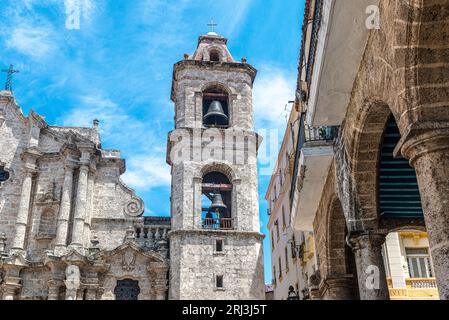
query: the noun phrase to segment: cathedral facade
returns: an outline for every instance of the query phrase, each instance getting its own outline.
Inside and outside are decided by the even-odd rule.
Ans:
[[[119,151],[102,149],[97,119],[90,128],[50,126],[40,115],[32,111],[26,117],[10,91],[0,91],[0,295],[3,300],[99,300],[229,299],[236,298],[259,299],[264,298],[262,236],[259,231],[256,154],[259,137],[252,131],[252,84],[257,71],[244,61],[234,61],[226,46],[227,39],[215,34],[200,37],[196,52],[174,66],[172,99],[175,103],[175,130],[169,134],[167,161],[172,167],[171,217],[144,217],[144,202],[120,178],[125,171],[125,162]],[[232,142],[229,151],[240,150],[245,157],[242,163],[206,156],[194,160],[174,157],[173,148],[179,150],[173,138],[183,130],[193,133],[196,129],[224,136],[227,131],[244,138],[243,143]],[[253,141],[255,153],[249,152],[248,141]]]

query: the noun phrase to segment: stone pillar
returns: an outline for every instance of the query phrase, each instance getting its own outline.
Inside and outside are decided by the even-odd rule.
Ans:
[[[442,129],[438,130],[434,129],[419,133],[410,138],[404,137],[405,142],[402,146],[401,150],[403,155],[410,160],[411,165],[416,169],[417,178],[421,197],[426,227],[429,237],[430,248],[433,262],[440,299],[445,300],[449,300],[449,129]]]
[[[36,167],[36,162],[37,158],[41,155],[40,152],[33,148],[28,150],[23,153],[22,158],[25,164],[25,175],[22,183],[22,187],[20,200],[19,205],[19,209],[16,220],[15,229],[15,236],[14,236],[11,249],[14,252],[25,254],[25,246],[27,227],[29,217],[31,196],[32,191],[33,179],[33,175],[37,172]]]
[[[59,300],[60,298],[59,293],[60,295],[60,290],[63,285],[63,281],[59,280],[49,280],[48,283],[48,300]]]
[[[19,285],[21,279],[19,278],[9,278],[2,284],[2,288],[3,294],[2,300],[14,300],[14,298],[16,294],[21,287],[20,283]]]
[[[350,240],[352,244],[357,268],[358,283],[360,296],[360,300],[389,300],[389,294],[383,257],[382,254],[382,246],[385,241],[385,233],[365,232],[360,234],[352,236]]]
[[[92,286],[88,286],[86,290],[86,300],[97,300],[98,285],[90,285]]]
[[[84,228],[86,211],[87,205],[87,190],[88,182],[89,166],[86,164],[81,164],[79,171],[78,186],[77,191],[75,211],[73,223],[72,236],[72,241],[70,247],[82,252],[83,246]]]
[[[94,171],[90,171],[89,175],[88,176],[87,199],[86,215],[85,219],[84,228],[84,246],[86,247],[90,246],[91,242],[91,230],[92,210],[92,206],[94,189],[95,173]]]
[[[66,251],[68,232],[68,225],[70,216],[71,208],[71,203],[73,188],[73,175],[74,167],[73,163],[68,162],[65,167],[64,180],[62,189],[62,193],[60,209],[58,218],[57,223],[57,227],[55,245],[55,254],[59,255],[63,255]]]

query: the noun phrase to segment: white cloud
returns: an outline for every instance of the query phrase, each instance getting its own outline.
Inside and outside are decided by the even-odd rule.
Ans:
[[[229,25],[226,31],[226,36],[231,38],[234,34],[234,32],[238,32],[243,22],[244,22],[250,7],[252,0],[241,0],[239,1],[232,2],[233,10],[226,10],[230,13],[229,19],[225,19],[229,24]],[[230,5],[227,2],[226,5]]]
[[[139,190],[139,193],[158,187],[169,187],[171,181],[170,168],[165,161],[165,145],[161,145],[161,140],[158,136],[157,128],[151,125],[143,120],[133,116],[131,114],[111,100],[100,95],[91,95],[79,97],[81,107],[74,108],[63,116],[59,121],[66,126],[80,126],[87,127],[91,126],[93,119],[100,119],[100,133],[103,138],[103,143],[106,141],[109,147],[120,150],[126,154],[127,158],[127,169],[122,179],[132,187]]]
[[[259,74],[256,79],[253,92],[254,114],[256,128],[262,128],[266,129],[275,128],[282,130],[284,129],[286,124],[291,105],[287,105],[288,101],[294,100],[294,94],[296,85],[296,81],[294,75],[280,69],[268,66],[263,66],[259,68]]]
[[[9,41],[7,41],[7,48],[14,49],[21,53],[29,56],[34,59],[40,59],[47,56],[52,52],[53,52],[57,49],[56,45],[54,41],[52,41],[51,29],[45,27],[25,26],[23,23],[22,26],[17,27],[12,30]]]
[[[155,157],[155,156],[150,155],[148,156],[142,156],[132,157],[127,163],[127,171],[122,179],[132,187],[146,189],[160,187],[170,187],[171,179],[170,167],[165,162],[165,158],[160,156]]]

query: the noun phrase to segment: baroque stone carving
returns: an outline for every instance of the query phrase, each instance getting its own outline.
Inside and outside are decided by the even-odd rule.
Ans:
[[[122,269],[125,271],[133,271],[135,267],[136,257],[136,253],[132,251],[128,250],[124,252],[122,260]]]
[[[132,217],[138,217],[142,215],[144,211],[144,207],[143,202],[142,200],[136,197],[134,197],[125,205],[124,210],[125,214]]]
[[[56,182],[52,182],[47,188],[47,190],[42,193],[38,198],[38,202],[43,204],[44,203],[50,203],[59,201],[56,193]]]
[[[66,286],[66,300],[76,300],[77,294],[77,290],[79,289],[80,285],[80,271],[78,266],[74,265],[69,265],[66,269],[66,279],[64,282]]]

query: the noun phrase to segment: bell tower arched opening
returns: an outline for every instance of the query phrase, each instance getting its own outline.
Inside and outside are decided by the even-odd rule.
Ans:
[[[203,125],[208,128],[214,127],[219,128],[227,128],[229,125],[229,97],[227,92],[223,89],[219,87],[213,87],[208,89],[203,92]]]
[[[203,229],[211,229],[228,230],[233,229],[232,216],[232,192],[233,186],[226,175],[215,171],[204,175],[202,185],[202,225]]]

